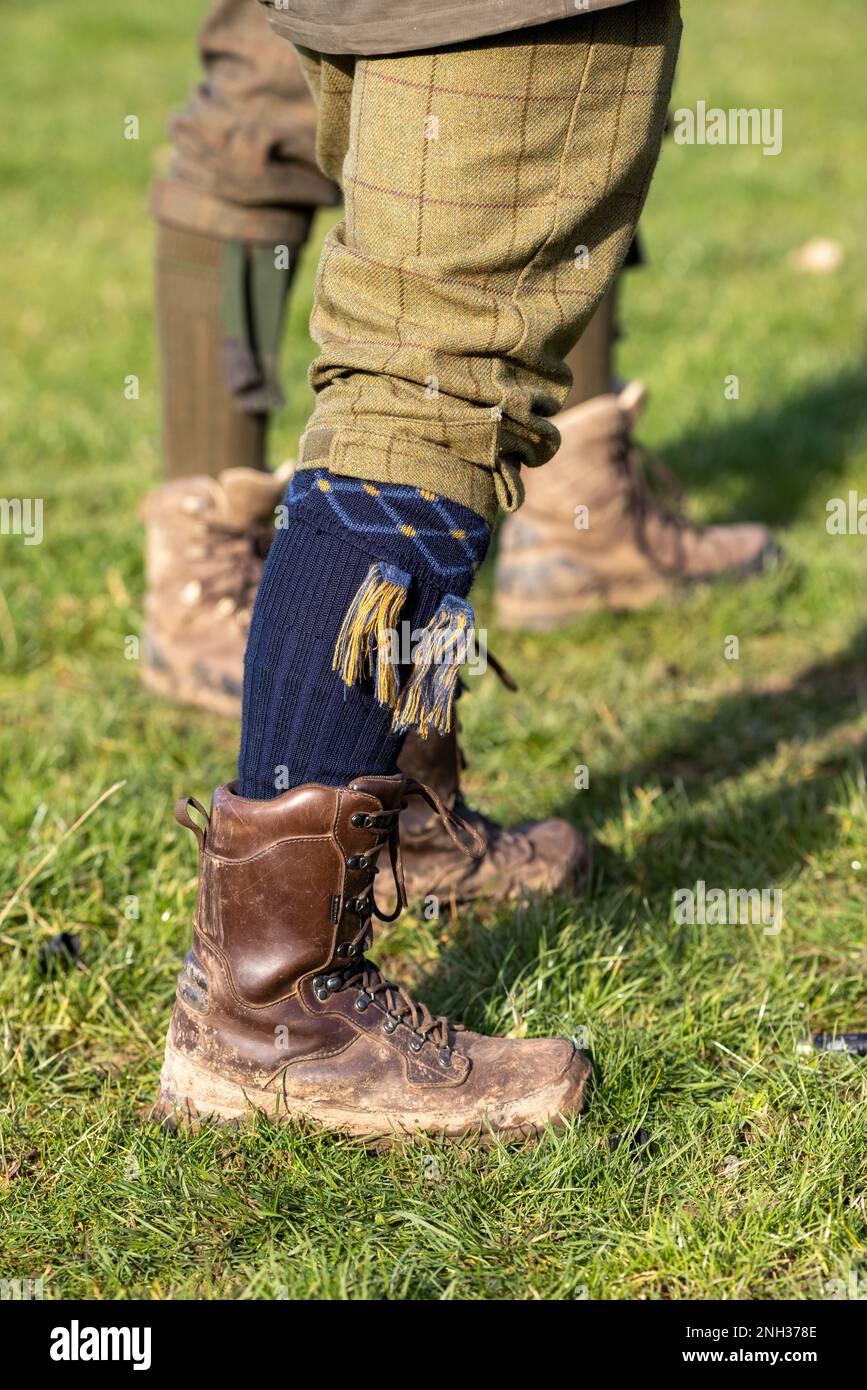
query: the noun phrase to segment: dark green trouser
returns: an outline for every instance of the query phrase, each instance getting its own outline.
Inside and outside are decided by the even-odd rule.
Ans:
[[[155,273],[165,468],[168,474],[217,473],[229,466],[265,467],[267,416],[281,401],[276,369],[285,299],[315,208],[339,202],[339,190],[317,167],[315,157],[316,111],[294,49],[271,33],[267,20],[254,0],[214,0],[198,36],[204,78],[171,123],[173,157],[168,176],[154,179],[149,203],[158,223]]]
[[[213,0],[198,36],[203,75],[183,111],[176,114],[170,123],[173,157],[168,176],[153,181],[150,204],[153,214],[162,221],[219,238],[298,246],[304,243],[313,210],[339,202],[339,189],[318,169],[315,156],[316,114],[295,50],[272,33],[266,18],[254,0]]]

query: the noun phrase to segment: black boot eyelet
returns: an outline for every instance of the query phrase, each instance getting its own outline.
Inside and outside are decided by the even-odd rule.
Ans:
[[[439,1051],[438,1058],[439,1063],[442,1067],[446,1068],[450,1067],[452,1063],[452,1054],[450,1048],[444,1048]]]
[[[390,1017],[387,1017],[383,1023],[383,1031],[388,1034],[391,1034],[395,1032],[397,1027],[397,1021]]]
[[[424,1045],[424,1039],[417,1036],[413,1036],[410,1041],[410,1047],[413,1052],[417,1053],[421,1051]]]
[[[359,1012],[364,1012],[369,1006],[371,1002],[370,996],[362,992],[357,997],[355,1001],[355,1009]]]

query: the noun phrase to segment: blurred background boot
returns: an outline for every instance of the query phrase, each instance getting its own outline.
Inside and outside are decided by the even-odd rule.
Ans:
[[[496,615],[503,628],[554,629],[579,615],[602,608],[633,610],[670,598],[687,585],[758,572],[777,550],[765,526],[756,523],[698,527],[687,523],[680,509],[681,488],[671,473],[632,438],[645,398],[644,386],[634,381],[619,391],[606,393],[564,411],[556,420],[562,444],[552,460],[540,468],[524,471],[525,501],[520,511],[508,517],[501,531],[496,572]]]
[[[145,685],[156,693],[221,714],[238,716],[243,679],[243,660],[252,606],[267,551],[274,533],[274,511],[284,494],[294,466],[289,462],[274,474],[247,468],[227,468],[216,478],[205,476],[173,478],[145,499],[142,510],[147,528],[145,622],[142,647],[142,674]]]

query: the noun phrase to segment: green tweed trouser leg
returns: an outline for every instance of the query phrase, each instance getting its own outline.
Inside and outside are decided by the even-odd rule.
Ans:
[[[491,523],[500,507],[513,511],[521,502],[520,467],[544,464],[560,442],[549,417],[565,404],[570,378],[563,361],[617,275],[630,244],[659,152],[681,31],[678,0],[637,0],[630,4],[435,51],[375,58],[339,57],[298,49],[319,110],[317,156],[323,171],[343,186],[346,214],[325,239],[318,270],[310,333],[320,349],[309,374],[317,400],[301,444],[301,465],[376,481],[414,484],[470,507]]]

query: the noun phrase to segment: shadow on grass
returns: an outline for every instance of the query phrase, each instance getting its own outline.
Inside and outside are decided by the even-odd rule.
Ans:
[[[819,739],[860,716],[867,705],[867,624],[843,652],[811,666],[792,679],[780,679],[722,697],[710,713],[684,717],[675,738],[612,776],[595,776],[593,802],[597,819],[620,814],[624,788],[654,787],[704,795],[773,756],[782,743]],[[757,797],[734,787],[722,806],[706,812],[676,814],[665,832],[664,849],[654,835],[641,844],[629,868],[618,864],[616,856],[604,851],[599,858],[606,880],[638,882],[649,896],[663,889],[670,895],[672,866],[699,865],[707,879],[715,859],[730,874],[735,866],[741,883],[750,868],[778,878],[801,866],[805,856],[818,854],[839,832],[828,808],[839,794],[840,774],[865,762],[867,741],[859,732],[844,730],[837,750],[823,757],[807,775],[781,781]],[[577,822],[578,795],[561,802],[554,813]]]
[[[786,741],[820,737],[863,712],[867,698],[867,624],[843,653],[805,669],[799,676],[725,696],[708,716],[686,717],[676,739],[614,776],[594,778],[594,803],[598,819],[620,816],[624,787],[656,786],[685,795],[665,829],[642,838],[627,864],[608,848],[596,846],[594,883],[582,902],[581,913],[596,950],[605,955],[648,907],[661,923],[669,919],[673,887],[702,878],[710,885],[779,884],[834,840],[840,829],[829,809],[839,797],[841,774],[867,761],[867,740],[860,733],[841,739],[840,747],[816,763],[807,775],[780,780],[756,796],[735,789],[712,809],[691,812],[687,801],[690,789],[700,793],[756,766]],[[448,950],[424,975],[424,997],[461,1017],[504,971],[507,977],[520,975],[545,942],[557,937],[569,901],[557,898],[525,910],[499,908],[486,923],[484,913],[467,912],[452,925]],[[576,812],[586,805],[578,793],[552,811],[587,828]]]
[[[820,479],[824,490],[844,473],[851,442],[867,424],[867,352],[861,362],[835,376],[803,388],[772,405],[754,410],[745,417],[735,404],[727,421],[694,427],[664,449],[664,461],[687,488],[696,491],[718,474],[732,483],[733,501],[728,514],[714,520],[754,520],[777,526],[793,522],[809,507]]]

